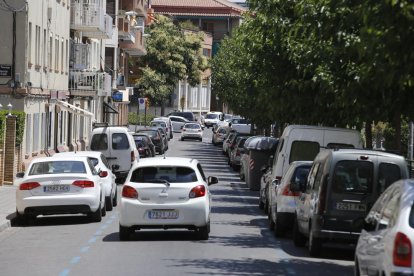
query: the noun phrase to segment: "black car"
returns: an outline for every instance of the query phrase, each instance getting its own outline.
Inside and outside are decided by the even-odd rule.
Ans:
[[[144,128],[146,129],[141,129],[136,132],[137,133],[139,134],[144,133],[149,135],[152,141],[155,146],[156,151],[161,154],[162,154],[166,151],[165,146],[162,135],[158,129],[154,128]]]
[[[141,133],[137,134],[133,134],[134,140],[141,158],[150,157],[154,157],[156,153],[155,148],[155,146],[152,141],[149,135],[144,133]]]

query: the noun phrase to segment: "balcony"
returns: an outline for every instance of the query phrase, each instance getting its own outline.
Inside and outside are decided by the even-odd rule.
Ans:
[[[71,69],[78,70],[84,70],[90,67],[89,58],[91,49],[91,45],[89,44],[77,43],[71,42],[70,66]]]
[[[119,17],[118,20],[118,39],[122,42],[126,42],[135,43],[135,31],[132,27],[128,18]]]
[[[71,3],[71,12],[70,25],[71,29],[77,30],[83,32],[88,32],[92,35],[91,38],[106,38],[108,37],[106,33],[108,31],[106,28],[105,19],[106,15],[103,8],[100,4],[100,0],[79,0],[79,1]]]
[[[119,43],[119,47],[132,56],[141,56],[146,55],[147,52],[145,46],[145,40],[141,31],[135,31],[135,35],[134,33],[135,38],[134,42],[124,41],[120,41]],[[134,30],[137,28],[133,27],[131,28]]]
[[[71,70],[69,76],[69,91],[72,96],[111,96],[111,76],[108,74],[103,72],[89,71],[85,71]]]
[[[119,8],[121,13],[130,12],[134,13],[134,15],[143,16],[145,17],[147,15],[147,11],[148,7],[147,0],[134,0],[130,1],[123,1],[120,6]]]
[[[105,30],[103,33],[99,31],[89,32],[90,31],[86,31],[82,34],[85,36],[92,38],[105,39],[112,38],[113,32],[113,27],[112,23],[113,21],[112,17],[106,14],[105,15]]]

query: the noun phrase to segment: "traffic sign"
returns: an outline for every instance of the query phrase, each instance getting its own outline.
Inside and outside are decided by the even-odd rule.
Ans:
[[[146,99],[144,98],[138,98],[139,108],[139,110],[145,110],[145,105]]]

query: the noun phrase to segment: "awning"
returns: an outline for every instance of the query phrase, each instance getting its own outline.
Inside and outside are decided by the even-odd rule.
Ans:
[[[104,105],[104,113],[109,113],[118,114],[118,112],[115,108],[115,107],[105,102],[103,103]]]
[[[91,117],[93,122],[94,120],[95,122],[95,118],[94,114],[86,110],[80,108],[74,105],[68,103],[64,101],[58,100],[56,102],[57,106],[58,105],[63,109],[77,115],[88,117]]]

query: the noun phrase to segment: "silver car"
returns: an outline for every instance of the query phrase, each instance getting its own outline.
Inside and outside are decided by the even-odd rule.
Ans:
[[[414,248],[414,179],[404,179],[396,182],[386,189],[375,203],[365,219],[364,226],[359,238],[356,249],[355,258],[355,275],[414,275],[414,256],[413,252]]]

